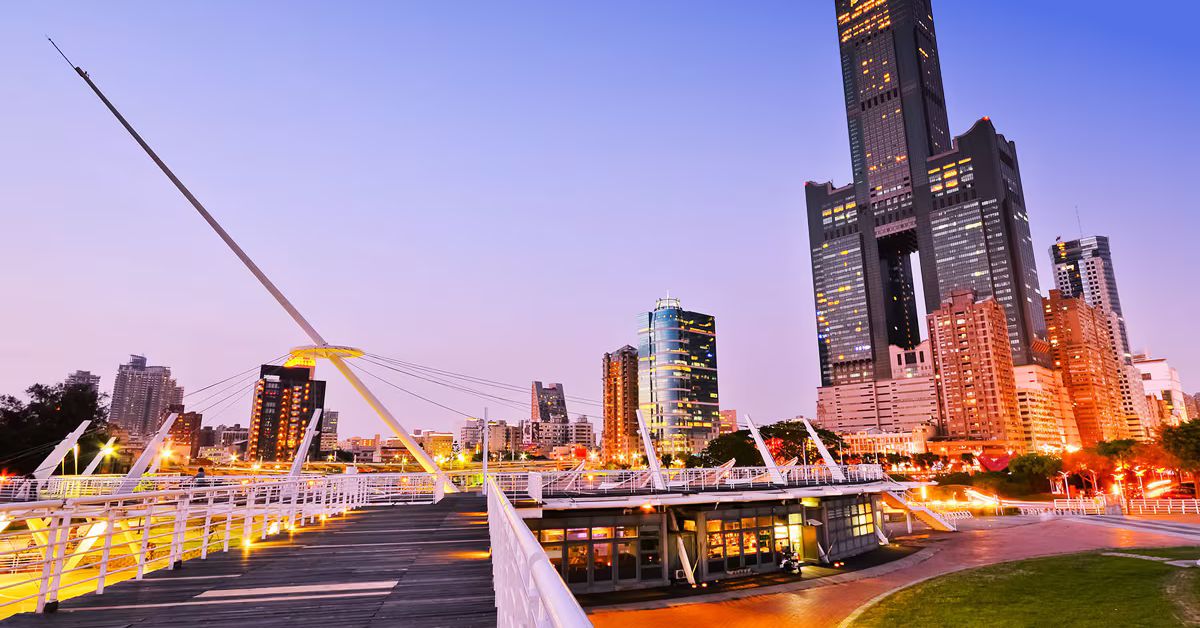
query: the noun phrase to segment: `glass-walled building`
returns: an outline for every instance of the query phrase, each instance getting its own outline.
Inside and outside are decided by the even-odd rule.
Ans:
[[[618,590],[659,587],[687,581],[685,570],[690,565],[694,579],[699,582],[777,571],[784,552],[795,551],[809,564],[828,563],[871,551],[880,546],[878,498],[872,493],[854,495],[758,501],[729,501],[673,507],[637,508],[575,508],[567,510],[542,510],[542,518],[525,519],[554,565],[570,588],[577,593],[599,593]]]
[[[685,455],[700,452],[716,434],[720,424],[715,327],[715,318],[711,315],[683,310],[677,298],[658,299],[655,310],[640,315],[638,358],[639,405],[659,454]]]

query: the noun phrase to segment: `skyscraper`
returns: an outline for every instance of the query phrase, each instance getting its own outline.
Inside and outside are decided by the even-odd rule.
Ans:
[[[319,440],[320,444],[319,449],[322,454],[326,454],[334,452],[338,449],[338,425],[339,415],[338,411],[334,410],[324,409],[320,421],[320,427]]]
[[[119,366],[114,385],[110,410],[110,422],[136,436],[147,436],[157,430],[168,405],[183,405],[183,388],[178,386],[173,378],[169,366],[148,366],[146,356],[131,355],[129,363]]]
[[[685,455],[700,452],[716,434],[720,423],[715,325],[715,318],[711,315],[683,310],[678,299],[668,297],[657,301],[655,310],[639,315],[638,379],[639,404],[659,454]]]
[[[101,378],[99,375],[94,375],[89,371],[78,370],[68,375],[64,382],[65,386],[86,386],[97,393],[99,389],[99,382]]]
[[[936,371],[939,375],[937,387],[939,395],[943,433],[951,438],[987,441],[1002,441],[1007,449],[1022,450],[1027,446],[1019,413],[1012,357],[1004,309],[993,296],[978,301],[972,291],[954,291],[940,308],[930,314],[928,324]]]
[[[314,367],[301,365],[297,366],[261,365],[260,378],[256,384],[250,422],[246,460],[289,462],[293,459],[316,409],[323,408],[326,382],[313,379]],[[306,455],[313,454],[319,451],[320,445],[319,437],[315,437]],[[320,423],[316,429],[320,434]]]
[[[639,440],[636,412],[638,405],[638,354],[634,347],[626,345],[612,352],[604,354],[602,362],[603,382],[603,407],[602,458],[609,462],[630,462],[643,452]]]
[[[1106,236],[1090,236],[1076,240],[1056,242],[1049,250],[1054,265],[1055,285],[1063,297],[1080,298],[1089,305],[1115,314],[1117,318],[1117,348],[1119,358],[1130,355],[1130,347],[1118,292],[1109,240]]]
[[[806,187],[822,386],[859,385],[864,381],[894,379],[894,367],[888,360],[895,350],[914,350],[921,342],[918,308],[930,314],[957,290],[971,289],[978,299],[994,298],[1004,311],[1013,361],[1017,364],[1046,363],[1048,357],[1034,257],[1014,144],[998,134],[988,118],[977,121],[968,132],[951,141],[930,0],[835,0],[854,182],[836,189],[831,183],[809,183]],[[912,256],[918,254],[925,304],[917,304]]]
[[[1060,371],[1063,382],[1070,395],[1082,446],[1093,446],[1096,442],[1128,438],[1130,433],[1122,411],[1120,388],[1120,364],[1109,337],[1104,312],[1089,305],[1079,298],[1066,298],[1055,288],[1044,301],[1044,305],[1054,366]]]
[[[1063,297],[1080,299],[1102,312],[1110,342],[1119,361],[1119,376],[1122,410],[1131,437],[1143,441],[1151,439],[1157,423],[1146,400],[1141,373],[1132,363],[1130,347],[1116,282],[1114,266],[1108,238],[1104,236],[1091,236],[1069,241],[1057,241],[1049,250],[1054,269],[1056,287]]]

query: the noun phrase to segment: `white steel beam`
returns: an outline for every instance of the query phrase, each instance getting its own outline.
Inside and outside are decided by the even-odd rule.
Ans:
[[[769,475],[773,484],[782,486],[787,484],[786,480],[783,476],[775,462],[773,457],[762,438],[758,428],[748,413],[745,418],[753,439],[767,469]]]
[[[645,420],[642,412],[639,408],[636,413],[639,428],[639,432],[641,436],[649,470],[651,475],[651,480],[653,485],[656,490],[666,490],[666,484],[661,471],[661,462],[657,455]]]
[[[134,463],[120,485],[115,492],[115,494],[131,493],[156,457],[162,444],[179,414],[171,412],[154,436],[146,445],[140,456]]]
[[[65,457],[68,452],[72,450],[91,422],[90,420],[85,420],[74,430],[65,437],[52,451],[35,470],[33,474],[37,480],[43,480],[47,478],[52,474],[54,470]]]
[[[817,448],[823,460],[830,470],[832,477],[836,480],[845,482],[846,478],[841,468],[835,461],[812,425],[807,418],[800,417],[805,426],[807,431]]]
[[[298,477],[301,472],[316,431],[316,427],[324,410],[319,408],[314,410],[314,413],[307,426],[301,442],[295,453],[289,473],[289,477]]]
[[[112,452],[112,448],[116,439],[115,437],[110,437],[106,443],[100,449],[81,475],[86,476],[93,474],[94,472],[99,466],[105,456]]]

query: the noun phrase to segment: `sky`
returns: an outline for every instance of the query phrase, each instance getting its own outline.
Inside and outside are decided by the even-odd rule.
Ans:
[[[803,191],[805,180],[849,182],[850,165],[832,1],[632,2],[12,2],[0,24],[0,234],[0,331],[0,392],[12,394],[80,368],[98,373],[109,392],[117,366],[133,352],[170,367],[186,389],[197,390],[309,341],[208,228],[44,39],[52,35],[328,340],[392,358],[527,387],[532,379],[563,383],[569,396],[601,398],[601,354],[636,342],[636,316],[668,293],[689,309],[716,315],[721,404],[765,421],[814,413],[819,378]],[[1132,344],[1171,361],[1188,391],[1200,391],[1200,342],[1193,324],[1200,302],[1196,286],[1197,196],[1186,191],[1200,169],[1200,86],[1190,42],[1200,8],[1185,0],[1133,12],[1123,3],[968,2],[939,0],[933,6],[953,134],[986,114],[1017,145],[1043,291],[1053,286],[1047,249],[1056,236],[1109,235]],[[463,413],[519,420],[523,411],[366,364],[385,379]],[[326,406],[341,413],[341,436],[388,431],[330,366],[317,370],[330,383]],[[463,417],[368,378],[406,428],[450,429]],[[246,422],[251,400],[236,396],[206,412],[206,424]],[[572,402],[569,411],[599,417],[600,407]],[[492,391],[522,404],[529,393]]]

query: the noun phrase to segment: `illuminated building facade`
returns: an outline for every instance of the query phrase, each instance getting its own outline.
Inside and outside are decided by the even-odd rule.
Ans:
[[[812,259],[822,386],[829,387],[894,378],[893,350],[914,350],[921,342],[919,310],[933,313],[955,290],[972,289],[979,299],[993,298],[1004,312],[1011,353],[1016,364],[1046,363],[1045,325],[1039,305],[1041,300],[1015,148],[985,117],[964,134],[951,140],[930,0],[835,0],[854,182],[836,189],[831,183],[809,183],[806,187],[809,240]],[[912,257],[918,252],[925,304],[917,304]]]
[[[1018,409],[1028,450],[1033,451],[1061,450],[1069,446],[1080,446],[1080,440],[1070,397],[1059,372],[1041,365],[1033,364],[1015,367],[1014,372]]]
[[[992,296],[978,301],[972,290],[953,291],[951,297],[929,316],[928,326],[934,355],[942,432],[947,438],[1004,442],[1007,449],[1025,450],[1025,440],[1018,408],[1013,362],[1004,308]]]
[[[1133,356],[1133,365],[1139,370],[1146,395],[1162,401],[1166,410],[1163,416],[1165,423],[1173,426],[1196,418],[1189,415],[1182,384],[1177,371],[1164,358],[1156,358],[1143,354]]]
[[[639,405],[659,454],[685,455],[700,452],[716,434],[720,426],[715,318],[711,315],[683,310],[677,298],[658,299],[654,310],[640,315],[638,358]]]
[[[626,345],[612,352],[604,354],[602,362],[603,386],[603,404],[602,457],[607,462],[630,463],[643,453],[639,438],[636,413],[638,406],[638,354],[634,347]]]
[[[168,406],[167,411],[177,413],[177,417],[168,432],[168,438],[172,453],[180,458],[185,462],[197,456],[201,443],[200,436],[203,414],[195,412],[186,412],[183,404]]]
[[[293,459],[315,410],[324,407],[325,382],[313,379],[314,366],[293,366],[263,365],[260,370],[260,378],[256,384],[249,428],[246,460],[288,462]],[[318,455],[320,443],[315,437],[310,446],[309,455]]]
[[[1129,433],[1123,412],[1120,391],[1120,364],[1109,337],[1104,312],[1089,305],[1079,298],[1066,298],[1057,290],[1051,290],[1044,303],[1053,360],[1070,395],[1074,414],[1082,445],[1086,447],[1101,441],[1129,438]]]
[[[1119,358],[1131,354],[1118,291],[1109,240],[1106,236],[1090,236],[1076,240],[1056,242],[1049,250],[1054,265],[1055,285],[1063,297],[1080,298],[1090,306],[1115,314],[1117,318],[1117,349]]]
[[[718,430],[718,436],[734,433],[739,430],[737,411],[736,409],[730,409],[719,411],[720,418],[720,422]]]

